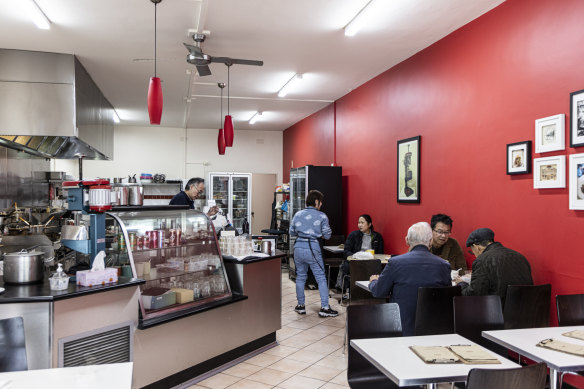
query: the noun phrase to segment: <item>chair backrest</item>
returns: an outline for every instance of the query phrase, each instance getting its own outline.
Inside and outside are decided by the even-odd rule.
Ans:
[[[454,333],[454,324],[453,301],[454,296],[461,296],[461,289],[460,285],[445,287],[422,287],[418,288],[418,297],[416,310],[415,331],[415,335],[430,335]]]
[[[513,329],[547,327],[549,326],[551,298],[551,284],[546,284],[542,285],[510,285],[507,287],[505,303],[503,314],[504,316],[504,329]]]
[[[467,389],[490,389],[495,388],[518,389],[542,389],[545,387],[547,371],[547,367],[545,363],[538,363],[526,367],[510,369],[474,369],[470,370],[467,380]]]
[[[353,260],[349,261],[350,269],[350,294],[351,302],[358,300],[364,300],[373,299],[371,293],[355,285],[355,282],[369,280],[370,276],[381,273],[381,261],[378,259],[373,259],[371,260]]]
[[[573,294],[571,295],[557,295],[556,298],[558,326],[565,326],[584,325],[584,294]]]
[[[402,331],[399,307],[396,303],[384,303],[386,304],[364,305],[351,305],[347,307],[347,332],[348,342],[354,339],[360,339],[390,337],[397,337],[402,336]],[[369,377],[380,373],[376,368],[355,350],[350,345],[348,348],[348,365],[347,376],[350,381],[356,377]]]
[[[501,298],[497,295],[489,295],[487,296],[456,296],[453,298],[454,314],[454,329],[456,333],[501,355],[507,355],[506,349],[483,337],[481,331],[500,330],[504,328],[504,320],[501,305]]]
[[[28,369],[25,341],[24,323],[22,317],[14,317],[12,318],[4,319],[0,320],[0,372],[23,371]]]

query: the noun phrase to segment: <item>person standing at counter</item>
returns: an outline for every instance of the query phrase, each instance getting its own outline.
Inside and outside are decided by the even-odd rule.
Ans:
[[[470,247],[476,258],[472,266],[472,273],[470,284],[466,283],[459,277],[454,281],[462,286],[462,296],[483,295],[500,295],[503,307],[505,301],[507,285],[533,285],[530,265],[526,258],[521,254],[511,249],[505,247],[500,243],[494,241],[494,232],[488,228],[479,228],[470,233],[465,246]]]
[[[432,242],[431,252],[449,262],[452,270],[459,270],[459,274],[463,274],[468,268],[463,252],[457,241],[450,236],[451,234],[453,221],[448,215],[442,214],[436,214],[432,216],[430,225],[431,225],[433,237]]]
[[[204,198],[205,188],[204,179],[199,177],[195,177],[190,179],[185,186],[184,190],[174,196],[169,203],[169,205],[188,205],[190,209],[194,209],[194,200]],[[218,213],[218,206],[213,206],[206,212],[208,216],[212,216]]]
[[[298,304],[295,308],[295,311],[300,314],[306,314],[305,299],[304,290],[309,268],[311,269],[317,282],[321,301],[321,308],[319,312],[319,316],[324,317],[333,317],[338,315],[338,312],[330,308],[329,303],[329,295],[327,282],[324,270],[324,265],[319,238],[329,239],[332,233],[327,215],[320,211],[324,196],[319,190],[310,190],[306,198],[306,208],[301,210],[295,214],[290,225],[289,233],[291,237],[296,237],[294,248],[294,260],[296,268],[296,291]]]
[[[358,230],[352,231],[347,238],[344,244],[344,250],[343,255],[344,259],[340,269],[335,287],[340,290],[342,287],[342,280],[345,275],[349,275],[350,271],[350,267],[347,258],[357,252],[373,249],[376,254],[384,254],[384,243],[382,235],[374,230],[371,216],[367,214],[363,214],[359,216],[358,223]]]
[[[405,240],[409,248],[408,253],[390,258],[381,275],[371,275],[369,288],[373,296],[377,298],[386,298],[389,294],[391,302],[399,304],[403,332],[403,336],[415,336],[415,321],[418,291],[418,287],[432,287],[451,286],[450,266],[447,261],[429,252],[432,240],[432,231],[430,225],[426,222],[419,222],[409,228]]]

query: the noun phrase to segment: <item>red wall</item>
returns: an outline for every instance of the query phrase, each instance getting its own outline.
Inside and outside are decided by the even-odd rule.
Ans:
[[[453,236],[463,245],[469,233],[477,227],[490,227],[495,231],[496,240],[523,253],[530,261],[536,283],[552,283],[554,294],[584,292],[583,278],[584,211],[568,210],[568,189],[533,189],[533,175],[506,176],[506,144],[533,139],[535,119],[566,113],[566,151],[532,155],[536,157],[584,153],[584,148],[569,148],[569,93],[584,88],[584,22],[584,0],[508,0],[503,4],[419,53],[368,82],[336,102],[336,151],[334,144],[334,110],[332,105],[292,126],[284,132],[284,171],[286,176],[292,161],[296,167],[306,164],[331,164],[336,153],[337,165],[342,166],[345,179],[346,234],[357,227],[357,215],[367,212],[372,215],[376,229],[382,233],[386,242],[386,253],[405,252],[404,236],[409,226],[439,212],[447,213],[454,219]],[[397,204],[396,199],[396,140],[421,135],[421,204]],[[551,317],[555,323],[555,305]]]

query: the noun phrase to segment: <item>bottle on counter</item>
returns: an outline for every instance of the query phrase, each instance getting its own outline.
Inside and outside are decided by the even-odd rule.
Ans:
[[[243,221],[242,228],[242,233],[245,234],[249,234],[249,223],[246,217],[245,216]]]

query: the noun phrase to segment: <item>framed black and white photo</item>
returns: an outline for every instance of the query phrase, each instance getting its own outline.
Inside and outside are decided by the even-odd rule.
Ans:
[[[535,120],[535,153],[542,153],[551,151],[564,150],[565,148],[565,114],[560,114]]]
[[[584,146],[584,90],[580,90],[570,94],[570,147],[577,147]]]
[[[531,173],[531,151],[532,141],[524,141],[510,144],[507,144],[507,174],[510,175]]]
[[[584,154],[573,154],[569,156],[569,209],[576,210],[584,210]]]
[[[420,203],[420,145],[421,137],[417,136],[397,141],[397,202]]]
[[[538,189],[553,188],[565,188],[565,177],[566,173],[565,166],[566,157],[562,155],[563,156],[557,156],[540,158],[536,158],[533,160],[534,180],[534,188]]]

